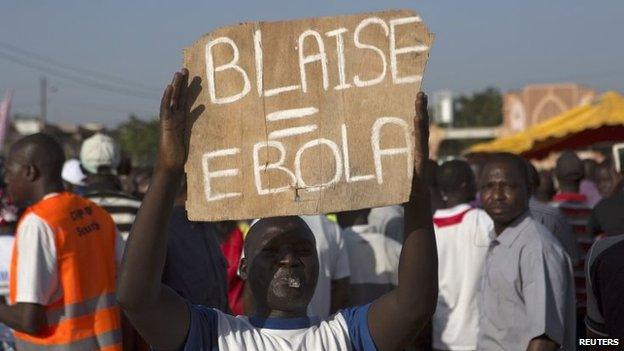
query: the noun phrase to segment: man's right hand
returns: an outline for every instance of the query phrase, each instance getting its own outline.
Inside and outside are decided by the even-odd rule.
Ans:
[[[175,73],[171,84],[167,86],[163,94],[160,107],[160,127],[159,150],[157,168],[165,171],[179,173],[183,172],[187,156],[186,135],[187,118],[190,107],[190,102],[188,98],[188,79],[189,73],[187,69],[183,69]]]

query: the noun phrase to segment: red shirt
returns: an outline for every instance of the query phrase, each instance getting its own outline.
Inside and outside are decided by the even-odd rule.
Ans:
[[[237,274],[239,263],[243,249],[244,240],[243,238],[243,234],[239,228],[234,228],[228,235],[227,239],[221,244],[221,249],[228,264],[227,271],[228,293],[228,304],[231,310],[234,315],[243,315],[243,300],[244,282]]]

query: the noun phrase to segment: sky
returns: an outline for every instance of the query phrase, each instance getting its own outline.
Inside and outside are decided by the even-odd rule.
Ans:
[[[142,118],[155,118],[163,88],[181,64],[183,48],[190,45],[203,34],[221,26],[256,20],[282,20],[405,8],[417,11],[422,16],[430,31],[436,34],[423,84],[424,91],[447,89],[456,94],[467,94],[492,86],[505,91],[521,88],[528,83],[574,82],[590,86],[600,91],[613,90],[624,91],[624,0],[525,0],[521,1],[481,0],[382,0],[320,0],[312,1],[282,0],[228,1],[204,0],[149,1],[141,0],[64,0],[46,1],[24,0],[1,0],[0,8],[0,98],[8,88],[14,92],[12,113],[39,115],[39,80],[46,75],[48,83],[48,120],[53,123],[76,123],[99,122],[111,127],[123,122],[131,112]],[[73,68],[72,74],[62,67]]]

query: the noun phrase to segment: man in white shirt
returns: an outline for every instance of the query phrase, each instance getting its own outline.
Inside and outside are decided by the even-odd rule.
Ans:
[[[397,288],[370,304],[342,310],[323,322],[307,317],[307,306],[313,295],[318,275],[318,262],[314,235],[299,216],[287,216],[261,219],[250,229],[245,242],[245,259],[241,260],[241,274],[254,298],[255,310],[252,317],[227,315],[217,310],[191,304],[160,283],[166,249],[166,225],[176,194],[176,186],[183,174],[187,153],[184,137],[190,108],[194,102],[188,87],[188,70],[183,70],[174,76],[173,83],[166,88],[161,104],[159,157],[152,181],[129,237],[120,276],[117,297],[135,327],[154,349],[219,350],[377,350],[400,350],[423,328],[433,313],[437,291],[437,258],[430,214],[428,192],[422,181],[421,155],[428,155],[428,122],[426,96],[422,93],[417,96],[415,122],[420,138],[415,147],[414,182],[409,202],[405,204],[406,222],[406,236],[399,269],[401,281]]]
[[[339,310],[347,306],[349,291],[349,278],[350,274],[349,257],[343,234],[340,228],[337,224],[332,222],[322,215],[315,215],[313,216],[301,216],[308,226],[314,235],[316,240],[316,246],[319,262],[319,273],[316,288],[308,307],[308,315],[325,319]]]
[[[344,232],[346,245],[348,249],[351,271],[349,295],[349,306],[356,306],[369,303],[395,288],[398,284],[398,266],[401,249],[401,244],[377,231],[375,227],[368,224],[367,219],[370,211],[369,209],[358,210],[338,213],[338,221]]]
[[[489,232],[493,227],[492,221],[485,212],[470,205],[476,195],[476,185],[473,173],[467,161],[453,160],[442,164],[437,173],[437,183],[441,193],[445,208],[436,210],[433,219],[439,259],[438,271],[439,291],[436,311],[433,317],[432,345],[435,350],[476,350],[478,329],[478,311],[476,293],[483,265],[489,244]]]
[[[0,302],[0,321],[13,328],[19,349],[39,350],[44,349],[100,348],[121,349],[121,332],[118,307],[115,300],[115,282],[116,272],[115,259],[121,252],[117,233],[110,215],[93,203],[72,193],[64,192],[61,174],[64,157],[63,148],[53,137],[39,133],[22,138],[12,146],[7,163],[5,178],[10,195],[16,204],[26,208],[17,226],[10,273],[10,305]]]
[[[374,227],[377,232],[382,233],[386,236],[393,239],[399,243],[403,244],[403,234],[404,230],[403,226],[404,218],[403,220],[404,214],[403,207],[400,205],[394,205],[390,206],[372,208],[368,216],[368,224]]]

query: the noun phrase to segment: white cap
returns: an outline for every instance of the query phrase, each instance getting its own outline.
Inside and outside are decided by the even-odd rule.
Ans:
[[[85,182],[86,176],[82,170],[80,166],[80,160],[73,158],[69,159],[64,163],[62,171],[62,179],[67,182],[74,185],[81,186],[86,186]]]
[[[115,175],[121,159],[119,148],[114,139],[107,135],[98,133],[83,141],[80,153],[80,161],[84,169],[90,173],[97,174],[100,167],[106,167],[110,168],[111,173]]]

